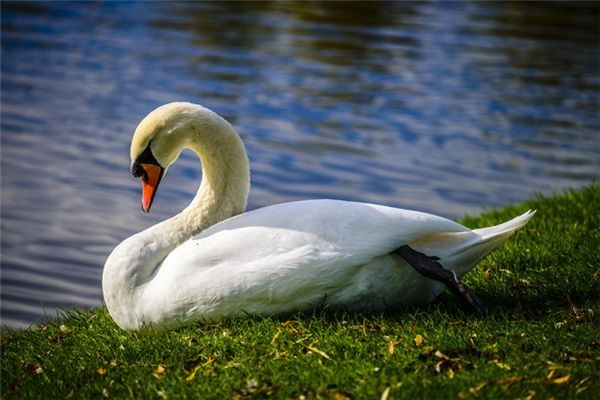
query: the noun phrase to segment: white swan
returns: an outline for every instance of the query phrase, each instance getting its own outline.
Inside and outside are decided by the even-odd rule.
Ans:
[[[320,306],[341,307],[352,310],[376,310],[401,304],[423,303],[433,300],[445,288],[442,283],[424,277],[393,251],[405,245],[431,256],[437,256],[441,264],[459,276],[464,274],[529,220],[534,213],[528,212],[506,223],[488,228],[473,230],[439,216],[370,204],[331,200],[313,200],[278,204],[244,213],[249,189],[249,165],[242,141],[229,123],[213,112],[201,106],[189,103],[170,103],[157,108],[141,121],[133,137],[131,147],[132,173],[143,178],[142,208],[148,212],[162,175],[184,148],[190,148],[201,157],[203,178],[197,194],[189,206],[179,214],[126,239],[115,248],[106,261],[103,273],[103,296],[112,318],[123,329],[136,330],[146,326],[170,327],[194,320],[212,321],[231,316],[278,314]]]

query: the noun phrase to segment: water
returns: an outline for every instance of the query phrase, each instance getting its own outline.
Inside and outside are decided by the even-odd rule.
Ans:
[[[57,308],[101,303],[101,269],[112,248],[126,237],[181,210],[192,198],[200,179],[199,162],[187,151],[162,183],[150,216],[141,213],[139,181],[129,176],[128,142],[139,120],[152,109],[171,100],[187,100],[209,106],[232,122],[246,143],[252,167],[253,184],[248,208],[291,200],[324,197],[366,201],[432,212],[453,218],[528,198],[532,194],[583,185],[599,177],[600,80],[598,3],[406,3],[308,3],[296,2],[112,3],[2,3],[1,148],[1,222],[2,232],[1,306],[2,324],[21,328],[45,315],[54,316]]]

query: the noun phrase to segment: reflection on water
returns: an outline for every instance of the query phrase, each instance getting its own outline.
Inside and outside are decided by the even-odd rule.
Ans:
[[[2,324],[20,327],[60,307],[100,303],[100,274],[105,258],[120,240],[182,209],[192,197],[200,178],[198,161],[187,151],[171,170],[158,195],[151,216],[139,211],[139,182],[128,175],[128,145],[135,125],[147,112],[164,102],[184,99],[206,105],[232,121],[246,142],[253,169],[250,209],[276,202],[317,197],[343,198],[424,210],[452,217],[527,198],[530,194],[583,184],[599,177],[599,28],[597,3],[496,3],[320,2],[82,3],[2,3],[1,149],[2,193]]]

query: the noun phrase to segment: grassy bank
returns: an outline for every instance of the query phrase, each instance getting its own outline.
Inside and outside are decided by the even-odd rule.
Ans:
[[[515,398],[593,398],[600,393],[600,339],[598,319],[600,314],[600,184],[549,198],[538,198],[521,205],[508,207],[463,220],[467,226],[478,227],[499,223],[532,208],[539,209],[532,221],[503,247],[484,260],[465,280],[488,303],[489,315],[481,319],[462,313],[457,300],[445,292],[434,304],[375,315],[318,312],[286,318],[231,320],[211,325],[200,325],[174,331],[142,335],[123,332],[113,323],[105,308],[70,312],[60,323],[47,323],[22,332],[5,332],[0,339],[2,350],[1,395],[5,398],[115,398],[132,397],[155,398],[247,398],[273,396],[279,398]]]

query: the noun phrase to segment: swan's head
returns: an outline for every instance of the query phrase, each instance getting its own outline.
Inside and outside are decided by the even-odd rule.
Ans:
[[[131,162],[131,171],[134,176],[142,178],[142,208],[144,212],[149,212],[159,184],[171,164],[176,160],[183,149],[189,145],[190,137],[189,132],[198,122],[203,120],[201,116],[217,114],[201,106],[183,102],[176,102],[163,105],[150,113],[141,121],[136,130],[133,137],[130,150]]]
[[[149,212],[159,184],[171,164],[175,162],[184,148],[192,148],[203,160],[203,173],[212,177],[213,183],[218,180],[225,180],[231,185],[240,187],[239,199],[243,199],[243,208],[247,195],[249,182],[247,158],[243,144],[240,138],[229,123],[211,110],[196,104],[180,102],[166,104],[154,110],[141,121],[134,134],[130,150],[132,175],[142,178],[142,210]],[[228,171],[236,171],[233,175],[224,175]]]

